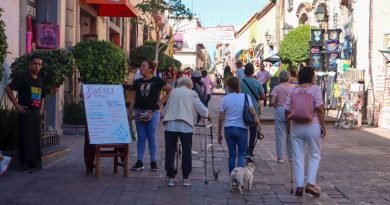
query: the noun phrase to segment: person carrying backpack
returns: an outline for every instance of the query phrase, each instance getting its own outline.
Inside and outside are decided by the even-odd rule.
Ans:
[[[292,145],[292,161],[294,172],[294,176],[297,188],[295,194],[302,197],[304,189],[304,181],[305,177],[304,173],[305,163],[304,157],[305,151],[305,144],[307,144],[309,155],[308,163],[307,182],[305,192],[314,196],[320,196],[320,191],[315,187],[317,174],[321,157],[321,147],[320,149],[321,138],[325,138],[326,132],[324,118],[324,104],[320,87],[314,84],[314,69],[306,65],[305,67],[301,68],[298,74],[298,79],[299,85],[291,90],[286,100],[285,106],[287,123],[287,134],[291,135]]]

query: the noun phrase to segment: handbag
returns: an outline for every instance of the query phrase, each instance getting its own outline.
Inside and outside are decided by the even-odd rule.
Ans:
[[[143,110],[137,109],[135,112],[135,120],[137,120],[139,122],[149,122],[151,120],[153,113],[153,111],[151,110]]]
[[[249,95],[245,94],[245,99],[243,113],[243,120],[246,125],[250,127],[255,126],[256,126],[256,122],[251,112],[250,113],[250,109],[248,101],[248,96]]]
[[[299,123],[307,123],[312,121],[314,113],[314,106],[313,108],[314,100],[312,94],[308,93],[305,89],[300,89],[299,91],[295,93],[291,92],[291,111],[288,117],[288,119],[292,120]]]
[[[130,131],[131,133],[132,141],[137,141],[138,139],[137,131],[136,129],[135,120],[131,120],[131,122],[129,124]]]

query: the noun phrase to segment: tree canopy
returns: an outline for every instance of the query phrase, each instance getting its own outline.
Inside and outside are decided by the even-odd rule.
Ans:
[[[3,63],[5,60],[7,52],[8,45],[7,42],[7,38],[5,34],[5,22],[1,19],[3,10],[4,9],[0,8],[0,79],[2,78],[3,70]]]
[[[310,45],[310,31],[311,27],[309,26],[299,26],[288,33],[282,42],[280,47],[280,51],[279,53],[282,61],[285,62],[289,63],[294,62],[303,62],[308,61],[309,58],[308,53],[309,55]]]
[[[155,62],[159,62],[158,56],[160,51],[166,47],[161,43],[166,40],[166,36],[170,38],[167,40],[170,40],[180,27],[182,22],[185,20],[191,20],[193,17],[193,13],[179,0],[145,0],[135,6],[144,14],[142,17],[137,18],[137,22],[141,24],[146,25],[152,30],[156,32],[155,57]]]

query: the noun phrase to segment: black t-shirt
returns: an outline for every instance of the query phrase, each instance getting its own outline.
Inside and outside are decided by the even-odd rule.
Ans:
[[[29,72],[20,75],[9,84],[9,87],[13,90],[18,92],[18,103],[23,106],[25,106],[31,109],[36,109],[40,108],[41,104],[41,100],[45,97],[45,93],[43,88],[44,82],[42,77],[40,76],[39,75],[37,79],[33,79],[33,78]]]
[[[151,79],[147,80],[139,79],[134,82],[133,88],[136,92],[136,97],[135,106],[133,106],[137,109],[146,110],[157,110],[160,108],[157,104],[160,98],[160,91],[166,84],[167,83],[160,78],[156,77],[152,77]]]

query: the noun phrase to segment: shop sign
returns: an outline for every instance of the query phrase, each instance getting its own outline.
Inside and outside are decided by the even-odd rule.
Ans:
[[[59,29],[58,25],[46,24],[38,24],[36,33],[37,32],[36,36],[37,40],[37,44],[38,48],[54,49],[59,47]]]
[[[37,18],[36,17],[37,12],[36,11],[36,4],[35,0],[28,0],[27,3],[27,15],[31,17],[33,19]]]
[[[221,26],[217,27],[208,27],[192,29],[188,29],[184,31],[185,40],[186,39],[190,39],[198,43],[230,43],[235,40],[234,39],[234,27],[232,26]]]
[[[379,122],[377,123],[379,123],[379,127],[387,129],[390,129],[390,106],[386,106],[382,107],[382,108],[380,112]]]

